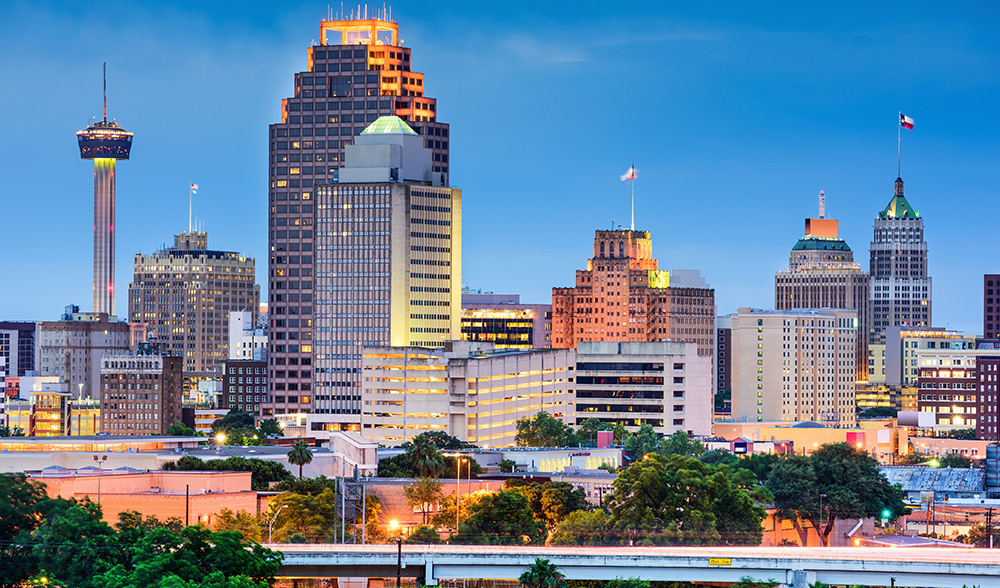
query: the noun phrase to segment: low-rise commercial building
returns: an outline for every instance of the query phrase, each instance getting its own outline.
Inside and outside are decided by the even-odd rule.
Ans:
[[[419,347],[365,347],[362,363],[362,399],[361,432],[364,437],[385,445],[398,445],[426,431],[442,431],[482,447],[513,445],[516,432],[516,421],[545,411],[571,425],[574,413],[573,381],[576,353],[572,350],[498,350],[491,344],[456,341],[446,343],[444,350]]]
[[[713,412],[712,358],[699,353],[695,343],[666,341],[660,342],[609,342],[583,341],[578,344],[576,362],[576,425],[593,417],[609,424],[621,424],[633,431],[648,423],[660,434],[669,435],[679,431],[701,436],[711,435]]]
[[[552,316],[552,304],[522,304],[518,294],[499,294],[475,292],[462,292],[462,340],[493,343],[497,349],[516,349],[551,348]]]

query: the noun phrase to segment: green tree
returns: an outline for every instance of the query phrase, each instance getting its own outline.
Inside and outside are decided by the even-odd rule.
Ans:
[[[614,429],[611,424],[596,418],[587,418],[577,427],[576,432],[578,440],[582,445],[591,447],[596,446],[597,440],[597,433],[603,431],[610,431]]]
[[[404,542],[411,544],[438,544],[442,542],[440,536],[434,528],[424,525],[422,525],[413,530]]]
[[[455,450],[472,448],[476,445],[462,441],[456,437],[449,435],[443,431],[428,431],[421,434],[414,438],[414,442],[418,438],[427,439],[436,447],[440,450]]]
[[[297,533],[303,535],[311,543],[334,543],[340,541],[340,519],[338,507],[339,494],[331,489],[327,489],[317,495],[285,493],[278,496],[272,503],[268,518],[272,518],[283,506],[287,506],[275,522],[272,539],[276,542],[284,542]]]
[[[579,510],[569,514],[554,529],[550,541],[554,545],[615,545],[621,542],[614,530],[615,524],[609,513],[603,510],[595,510],[589,511]]]
[[[227,508],[224,508],[217,513],[216,521],[213,527],[213,531],[234,531],[240,533],[244,539],[257,543],[261,542],[262,536],[262,526],[266,526],[266,522],[262,521],[261,517],[243,510],[237,511],[233,511]]]
[[[109,570],[114,564],[120,552],[115,531],[102,520],[99,507],[96,503],[87,502],[79,504],[69,503],[57,509],[32,533],[34,544],[33,551],[40,569],[47,570],[69,585],[78,588],[95,588],[102,585],[95,582],[97,576]]]
[[[651,425],[647,423],[643,423],[635,434],[628,437],[625,443],[625,449],[630,452],[637,460],[642,459],[645,455],[658,452],[661,449],[659,436]]]
[[[445,462],[444,457],[431,437],[425,435],[421,435],[414,438],[410,445],[406,450],[407,459],[413,471],[420,477],[440,477],[442,467]]]
[[[255,419],[254,415],[248,412],[236,411],[231,411],[223,417],[214,421],[211,427],[213,435],[223,433],[228,435],[231,430],[248,429],[255,429]]]
[[[938,467],[946,467],[967,469],[973,466],[974,463],[972,459],[959,453],[950,453],[938,458]]]
[[[972,440],[976,439],[976,432],[975,428],[965,428],[963,429],[958,429],[952,430],[948,432],[948,437],[956,439],[967,440]]]
[[[964,536],[960,536],[959,540],[965,543],[973,545],[981,548],[989,546],[989,536],[984,523],[979,523],[970,527],[969,533]],[[994,539],[995,545],[997,542],[997,538]]]
[[[422,515],[422,522],[426,525],[428,513],[433,505],[439,501],[443,495],[442,489],[443,483],[439,479],[429,478],[421,478],[415,483],[404,486],[404,495],[408,505],[412,508],[419,507]]]
[[[470,516],[461,523],[454,542],[464,544],[503,544],[512,545],[528,543],[538,543],[545,538],[545,525],[540,521],[535,520],[527,498],[515,490],[504,490],[498,492],[487,494],[481,498],[470,507]]]
[[[516,423],[517,431],[514,442],[519,446],[538,447],[562,447],[575,446],[580,442],[572,428],[561,420],[545,412],[539,412],[534,417],[519,419]]]
[[[635,535],[636,540],[665,544],[709,544],[721,542],[729,544],[759,544],[762,538],[761,522],[765,514],[749,495],[730,480],[725,467],[715,468],[696,459],[679,455],[665,456],[651,453],[644,459],[635,462],[619,475],[614,484],[615,491],[608,499],[608,504],[617,527]]]
[[[524,495],[529,501],[535,519],[543,522],[551,528],[556,525],[572,512],[587,509],[588,505],[584,491],[568,482],[524,483],[520,480],[508,480],[504,485]]]
[[[21,427],[13,426],[15,427],[10,427],[6,425],[0,425],[0,437],[25,437],[25,432]]]
[[[769,491],[773,494],[778,516],[793,522],[800,534],[800,538],[805,545],[805,532],[800,524],[801,520],[809,521],[819,532],[822,543],[826,545],[836,520],[855,519],[880,516],[883,510],[889,510],[892,518],[905,514],[907,510],[903,502],[903,491],[898,485],[891,485],[879,469],[878,461],[847,443],[825,444],[808,457],[796,456],[788,458],[775,465],[766,484]],[[822,512],[819,505],[820,495],[824,495]]]
[[[278,420],[273,418],[268,419],[261,420],[258,430],[261,435],[265,438],[272,436],[279,436],[283,435],[283,431]]]
[[[314,495],[319,494],[328,488],[336,492],[338,481],[321,475],[316,477],[300,479],[293,478],[281,481],[274,485],[272,490],[280,492],[288,492],[300,494],[309,494]]]
[[[896,409],[889,407],[871,407],[860,412],[857,416],[862,419],[885,418],[892,418],[896,417],[898,413]]]
[[[546,559],[540,558],[536,558],[534,562],[528,566],[518,579],[520,585],[524,588],[566,588],[567,586],[564,576],[558,571],[558,567]]]
[[[47,497],[44,486],[27,478],[22,472],[17,474],[0,474],[0,563],[0,571],[0,586],[6,588],[17,585],[38,571],[37,558],[31,553],[30,534],[43,522],[43,513],[50,501]]]
[[[308,445],[304,440],[298,440],[293,443],[292,448],[288,454],[288,460],[291,465],[299,466],[299,479],[302,480],[303,470],[303,466],[312,462],[313,458],[313,454]]]
[[[179,422],[169,426],[166,434],[170,436],[196,436],[197,434],[195,430],[180,422]]]
[[[501,472],[506,473],[513,473],[517,468],[517,463],[511,460],[505,459],[500,462],[499,467]]]
[[[284,465],[278,462],[238,456],[233,456],[225,459],[204,461],[194,456],[184,456],[176,461],[163,463],[162,469],[168,471],[240,471],[251,472],[251,489],[260,491],[269,490],[270,483],[292,479],[291,474]]]
[[[616,578],[607,582],[606,588],[651,588],[651,582],[635,577],[631,578]]]
[[[484,491],[479,491],[471,494],[466,493],[461,495],[459,503],[460,509],[456,517],[456,497],[454,493],[445,496],[439,503],[439,510],[429,520],[434,527],[455,529],[456,519],[460,521],[465,520],[469,515],[470,508],[490,492]]]
[[[667,455],[678,455],[690,457],[697,457],[704,453],[705,449],[704,445],[699,441],[691,439],[686,431],[676,431],[673,435],[664,438],[661,443],[663,453]]]

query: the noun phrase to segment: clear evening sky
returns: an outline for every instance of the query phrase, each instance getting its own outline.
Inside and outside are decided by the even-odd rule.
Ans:
[[[413,69],[426,73],[426,94],[437,98],[439,119],[451,124],[451,181],[464,190],[464,282],[474,289],[521,293],[523,302],[550,302],[552,286],[569,286],[590,255],[594,229],[629,224],[629,190],[618,178],[636,159],[636,227],[651,231],[661,269],[698,268],[715,289],[720,315],[742,306],[773,308],[773,273],[787,266],[788,251],[803,232],[803,217],[815,215],[819,190],[861,265],[867,269],[873,219],[890,199],[896,174],[897,111],[915,118],[916,130],[903,132],[902,171],[908,199],[925,219],[933,282],[934,325],[980,333],[983,273],[1000,272],[995,185],[1000,159],[1000,37],[996,33],[1000,11],[996,2],[806,3],[507,3],[422,1],[392,4],[404,44],[413,48]],[[136,134],[131,160],[118,165],[117,250],[118,313],[124,316],[134,253],[151,253],[187,226],[188,182],[201,184],[194,208],[213,246],[256,256],[258,281],[266,290],[267,129],[280,115],[280,100],[292,94],[293,73],[305,69],[306,47],[317,38],[328,3],[7,2],[0,5],[0,111],[5,113],[0,149],[3,173],[0,319],[56,319],[66,303],[91,308],[92,250],[92,163],[80,160],[74,133],[101,113],[101,62],[108,61],[108,113]]]

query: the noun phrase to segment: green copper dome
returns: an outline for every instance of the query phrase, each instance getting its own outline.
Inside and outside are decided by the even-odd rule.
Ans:
[[[416,135],[418,134],[399,117],[394,115],[386,115],[380,117],[368,126],[361,134],[401,134]]]
[[[804,237],[797,242],[791,251],[814,251],[818,250],[839,251],[851,251],[850,247],[847,245],[846,241],[840,239],[836,239],[813,237]]]

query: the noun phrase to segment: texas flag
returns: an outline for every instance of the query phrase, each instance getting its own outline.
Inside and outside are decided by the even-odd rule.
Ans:
[[[900,118],[899,121],[900,126],[904,127],[904,128],[912,130],[914,127],[914,120],[911,118],[905,115],[900,112],[899,115]]]
[[[633,181],[637,178],[638,172],[634,166],[629,168],[625,174],[620,176],[621,181],[624,182]]]

